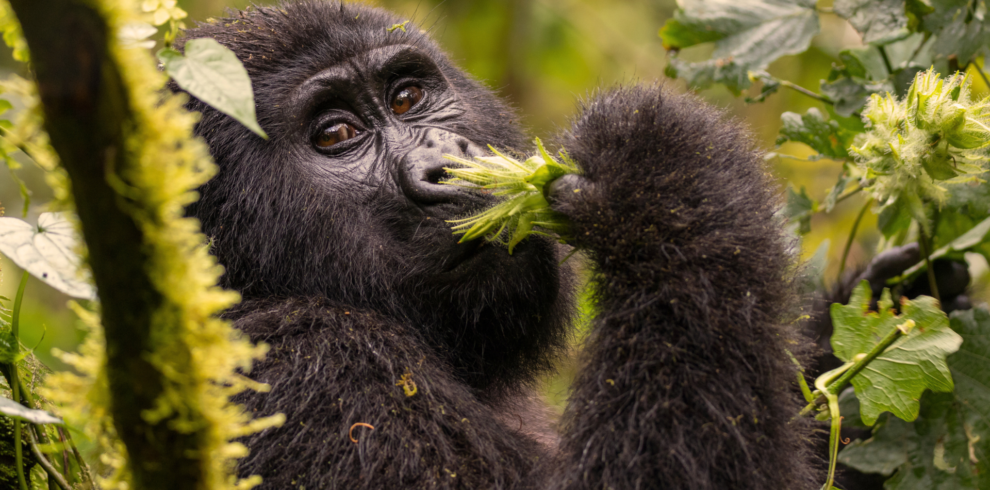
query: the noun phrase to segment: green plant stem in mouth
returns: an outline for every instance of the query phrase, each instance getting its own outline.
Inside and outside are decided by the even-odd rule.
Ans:
[[[480,157],[470,160],[451,155],[443,155],[447,159],[462,166],[444,168],[453,178],[442,183],[488,193],[501,199],[497,204],[472,216],[448,221],[452,225],[453,233],[462,235],[460,242],[484,238],[489,241],[507,245],[510,255],[516,245],[531,234],[551,236],[561,240],[565,238],[569,227],[565,218],[551,209],[544,193],[544,188],[556,179],[568,174],[580,174],[580,170],[565,152],[561,151],[558,159],[549,155],[541,141],[536,138],[536,143],[539,153],[523,161],[517,160],[507,156],[490,146],[494,156]]]

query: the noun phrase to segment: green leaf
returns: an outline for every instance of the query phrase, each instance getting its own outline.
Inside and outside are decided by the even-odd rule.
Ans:
[[[844,117],[849,117],[865,105],[871,94],[893,91],[888,82],[871,82],[864,79],[841,77],[834,81],[827,82],[823,81],[820,87],[822,94],[827,96],[834,104],[833,108],[836,113]]]
[[[831,341],[834,354],[847,363],[861,354],[865,354],[894,328],[909,329],[851,380],[861,404],[860,414],[864,423],[872,426],[880,414],[887,410],[907,422],[917,418],[919,409],[918,400],[926,389],[942,392],[952,391],[954,384],[944,357],[959,350],[962,338],[950,329],[948,319],[934,298],[922,296],[912,300],[901,300],[902,315],[895,315],[889,290],[885,290],[878,304],[878,312],[868,312],[872,293],[867,281],[863,281],[854,292],[849,305],[832,304],[831,315],[835,329]]]
[[[990,41],[990,18],[987,14],[985,2],[973,2],[969,0],[937,0],[932,3],[933,11],[922,18],[921,29],[934,34],[932,48],[933,54],[938,58],[956,57],[960,66],[964,66],[982,53],[986,53],[986,47]]]
[[[164,49],[157,53],[167,72],[180,87],[205,103],[232,117],[263,138],[268,138],[256,120],[255,103],[250,79],[246,70],[233,52],[213,39],[202,38],[189,41],[185,46],[185,55],[171,49]]]
[[[803,116],[792,112],[786,112],[781,116],[782,124],[781,133],[775,144],[780,145],[787,141],[794,141],[806,144],[823,156],[841,161],[849,157],[847,149],[856,135],[841,128],[837,122],[827,120],[817,108],[811,108]]]
[[[799,225],[799,234],[805,234],[811,231],[811,227],[810,220],[813,213],[817,211],[818,205],[815,201],[808,196],[806,189],[802,186],[800,193],[795,192],[793,188],[788,187],[786,203],[784,209],[784,214],[792,221],[796,221]]]
[[[879,48],[871,45],[866,46],[851,48],[839,52],[839,59],[843,63],[848,76],[867,80],[880,81],[885,80],[889,75],[885,62]]]
[[[909,452],[916,449],[917,444],[913,437],[914,429],[912,424],[893,416],[881,417],[880,422],[875,426],[873,436],[865,441],[858,439],[845,447],[838,455],[838,461],[844,465],[865,473],[877,473],[889,476],[909,461]],[[843,410],[844,421],[847,414]]]
[[[880,211],[878,218],[878,227],[886,239],[889,239],[898,233],[908,229],[912,220],[912,215],[899,199],[893,203],[883,206]]]
[[[836,204],[838,199],[844,192],[849,183],[854,181],[855,179],[849,175],[849,173],[844,170],[835,185],[830,189],[829,193],[824,200],[822,204],[822,207],[825,213],[831,212]]]
[[[11,364],[19,360],[18,358],[20,353],[19,345],[11,330],[8,328],[4,331],[0,331],[0,363],[7,364]]]
[[[782,56],[800,53],[807,49],[813,36],[820,30],[814,0],[741,0],[734,2],[715,0],[682,0],[674,16],[659,32],[666,48],[673,51],[705,42],[715,42],[715,49],[710,60],[699,62],[687,62],[675,57],[671,59],[666,71],[669,76],[685,78],[693,87],[706,87],[714,83],[721,83],[737,94],[752,84],[747,73],[765,69],[771,62]]]
[[[0,413],[9,417],[22,420],[34,424],[56,424],[60,425],[65,423],[61,419],[45,411],[32,409],[26,407],[9,399],[0,397]]]
[[[893,457],[895,453],[906,454],[907,458],[892,479],[886,482],[885,488],[893,490],[926,490],[933,489],[974,490],[990,488],[990,360],[987,356],[990,351],[990,313],[984,307],[952,313],[950,327],[964,339],[961,348],[946,360],[956,384],[953,393],[927,393],[922,397],[920,418],[911,425],[891,417],[886,423],[875,428],[872,440],[899,441],[902,447],[880,446],[854,442],[850,447],[860,444],[873,450],[873,457]],[[857,457],[871,457],[866,453],[855,452],[850,455],[848,464],[861,470],[866,469],[857,465]],[[875,454],[882,451],[888,454]]]
[[[908,20],[904,8],[905,0],[835,0],[833,7],[835,13],[841,17],[847,19],[863,37],[863,42],[872,44],[881,45],[902,39],[910,35],[910,31],[907,27]]]
[[[27,271],[50,286],[70,296],[85,299],[94,299],[96,295],[93,285],[80,275],[80,259],[77,253],[78,244],[73,224],[60,213],[44,213],[39,216],[38,226],[33,226],[19,219],[10,217],[0,217],[0,251],[19,267]]]

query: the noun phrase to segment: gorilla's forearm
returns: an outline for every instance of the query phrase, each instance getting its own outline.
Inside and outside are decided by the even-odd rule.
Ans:
[[[466,385],[452,378],[447,368],[408,329],[377,314],[329,305],[325,300],[249,301],[234,312],[235,324],[258,341],[268,342],[272,348],[265,360],[254,368],[251,377],[272,386],[269,393],[250,393],[238,399],[252,415],[286,414],[285,425],[250,436],[244,441],[253,451],[241,464],[241,473],[262,475],[262,489],[287,489],[300,485],[314,489],[347,488],[399,489],[404,488],[528,488],[541,447],[531,439],[520,435],[526,428],[502,425],[490,407],[477,401]],[[404,377],[416,385],[397,386]]]
[[[793,334],[780,324],[793,295],[789,280],[792,258],[775,212],[779,202],[763,160],[748,137],[736,125],[723,121],[721,113],[692,98],[648,86],[605,92],[589,103],[562,144],[586,172],[559,192],[556,207],[572,221],[574,244],[590,253],[595,273],[597,316],[585,354],[584,365],[564,417],[556,484],[560,488],[797,489],[812,487],[805,461],[807,430],[803,422],[790,420],[798,411],[793,389],[793,370],[785,348],[794,348]]]

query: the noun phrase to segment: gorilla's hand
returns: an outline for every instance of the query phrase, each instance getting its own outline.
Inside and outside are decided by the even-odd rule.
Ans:
[[[874,300],[878,298],[884,288],[888,288],[887,281],[922,260],[918,242],[888,250],[874,257],[864,271],[853,279],[851,286],[843,289],[850,290],[863,280],[869,281]],[[970,309],[972,305],[966,291],[971,278],[965,263],[951,260],[937,260],[932,263],[935,274],[936,283],[942,303],[942,309],[948,313],[957,310]],[[921,274],[909,283],[905,284],[899,293],[911,299],[921,295],[932,295],[927,274]]]
[[[562,177],[549,185],[546,194],[553,208],[571,221],[569,242],[588,253],[595,276],[596,317],[585,352],[585,362],[563,420],[559,476],[552,479],[567,488],[636,488],[646,482],[661,482],[665,488],[807,488],[807,467],[794,456],[802,453],[806,438],[801,421],[790,422],[797,410],[796,397],[787,391],[792,381],[786,350],[793,334],[777,324],[794,292],[788,281],[791,257],[779,220],[775,218],[778,200],[764,161],[737,124],[723,120],[722,114],[691,97],[674,94],[656,86],[622,88],[595,96],[561,143],[584,173]],[[642,448],[657,448],[645,459]]]

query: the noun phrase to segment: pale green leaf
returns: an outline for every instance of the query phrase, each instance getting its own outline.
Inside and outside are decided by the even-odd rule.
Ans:
[[[833,7],[835,13],[849,21],[857,31],[863,35],[863,42],[880,45],[885,44],[902,39],[910,35],[904,0],[835,0]]]
[[[952,391],[954,384],[944,357],[959,349],[963,339],[950,329],[948,319],[934,298],[922,296],[912,301],[903,299],[901,303],[902,315],[895,315],[889,291],[885,291],[878,305],[879,312],[869,312],[871,292],[868,282],[864,280],[855,290],[848,305],[832,304],[831,315],[835,329],[831,341],[834,354],[845,362],[852,361],[858,355],[867,353],[884,337],[895,328],[914,325],[906,334],[901,336],[851,380],[861,404],[860,414],[864,423],[871,426],[882,412],[889,411],[904,420],[911,421],[917,417],[919,408],[918,401],[926,389],[942,392]]]
[[[45,411],[32,409],[26,407],[7,398],[0,397],[0,414],[35,424],[58,424],[60,425],[64,423],[61,419]]]
[[[670,50],[677,50],[704,42],[715,41],[715,49],[710,60],[694,63],[672,57],[667,72],[669,76],[685,78],[693,87],[704,87],[714,83],[722,83],[736,93],[750,86],[748,72],[763,70],[773,61],[783,56],[802,52],[807,49],[812,38],[820,29],[814,0],[682,0],[674,16],[660,31],[665,47]]]
[[[157,53],[167,72],[181,88],[205,103],[232,117],[260,136],[267,139],[267,136],[256,120],[255,102],[250,79],[246,70],[233,52],[213,39],[202,38],[191,40],[185,44],[185,54],[169,49],[164,49]]]
[[[0,217],[0,251],[19,267],[27,271],[50,286],[70,296],[85,299],[94,299],[96,296],[94,286],[80,273],[80,259],[76,251],[78,242],[73,224],[60,213],[42,213],[39,218],[37,226],[33,226],[22,220],[10,217]]]

